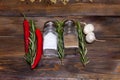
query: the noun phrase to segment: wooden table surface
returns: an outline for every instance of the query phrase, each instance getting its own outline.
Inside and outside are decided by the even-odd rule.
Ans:
[[[39,64],[37,68],[35,70],[31,70],[29,66],[24,59],[24,46],[23,33],[23,29],[22,25],[23,17],[0,17],[0,79],[3,80],[51,80],[120,80],[120,17],[73,17],[69,19],[72,19],[82,21],[95,25],[95,33],[97,38],[100,39],[106,40],[106,42],[95,42],[92,44],[87,44],[88,52],[88,56],[90,60],[90,63],[84,68],[80,62],[78,54],[74,57],[65,57],[64,61],[64,65],[60,65],[60,63],[59,59],[50,59],[42,58],[42,60]],[[40,27],[41,31],[42,30],[44,22],[48,21],[49,20],[54,20],[57,18],[55,17],[28,17],[28,19],[33,19],[36,21],[36,25]],[[58,21],[64,19],[64,17],[57,17]],[[67,19],[66,16],[65,19]]]
[[[120,80],[120,0],[93,0],[93,2],[90,2],[90,0],[78,0],[81,2],[77,2],[74,0],[70,0],[70,4],[64,5],[60,3],[48,5],[42,3],[38,3],[38,0],[35,1],[37,2],[32,3],[27,0],[25,1],[27,2],[20,2],[20,0],[0,0],[0,80]],[[49,20],[61,20],[70,19],[77,20],[83,22],[91,23],[96,26],[95,27],[95,32],[97,39],[102,39],[107,41],[105,42],[95,42],[92,44],[87,44],[88,52],[88,56],[90,60],[90,63],[84,68],[80,62],[79,57],[79,55],[75,55],[74,57],[65,57],[64,61],[64,65],[61,65],[59,59],[50,59],[42,58],[42,59],[38,66],[35,70],[31,70],[29,66],[24,59],[24,47],[23,30],[22,21],[23,23],[23,18],[20,13],[23,13],[30,17],[27,18],[35,20],[36,25],[42,30],[43,28],[44,23]]]

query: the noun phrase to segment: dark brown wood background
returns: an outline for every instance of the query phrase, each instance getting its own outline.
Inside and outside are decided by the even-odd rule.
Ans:
[[[118,0],[93,0],[93,2],[91,2],[88,0],[81,0],[78,2],[77,2],[74,0],[70,0],[71,3],[67,4],[69,5],[64,5],[59,2],[60,3],[55,4],[47,5],[43,3],[38,3],[38,0],[35,1],[37,2],[32,3],[28,1],[30,0],[26,0],[26,2],[20,2],[20,0],[14,0],[10,1],[6,0],[0,0],[0,16],[21,16],[20,13],[24,13],[30,16],[71,16],[69,15],[73,16],[80,15],[89,16],[87,15],[92,16],[119,16],[120,14],[120,9],[119,5],[120,1]]]
[[[67,5],[64,5],[60,3],[48,5],[44,4],[37,3],[37,1],[34,3],[30,3],[29,0],[26,0],[26,2],[21,2],[18,0],[0,0],[0,79],[3,80],[42,80],[42,79],[46,80],[50,79],[51,80],[83,80],[120,80],[120,76],[119,78],[120,72],[120,5],[120,0],[93,0],[93,2],[89,2],[88,0],[80,0],[80,2],[76,2],[73,0]],[[86,55],[90,58],[90,62],[84,69],[82,66],[79,60],[79,56],[72,57],[64,59],[64,65],[60,65],[59,59],[45,59],[44,57],[38,66],[37,69],[31,71],[28,65],[25,61],[23,57],[24,55],[24,46],[23,33],[23,29],[22,25],[23,19],[21,13],[27,14],[28,18],[28,19],[32,19],[35,20],[37,26],[42,30],[43,26],[44,23],[49,20],[62,20],[69,19],[78,20],[84,22],[91,23],[96,26],[95,27],[96,38],[106,40],[106,42],[95,42],[92,44],[87,44],[88,51],[88,55]]]

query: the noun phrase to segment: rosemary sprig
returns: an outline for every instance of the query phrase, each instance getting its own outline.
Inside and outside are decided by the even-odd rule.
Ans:
[[[77,29],[78,36],[79,44],[79,52],[81,56],[81,58],[80,59],[84,67],[85,66],[86,66],[87,63],[89,63],[88,57],[86,56],[87,52],[86,44],[85,40],[85,36],[83,32],[83,30],[81,26],[79,20],[77,23],[76,21]]]
[[[61,61],[61,64],[63,64],[64,53],[64,49],[63,36],[63,21],[56,21],[57,28],[56,31],[58,34],[58,56]]]
[[[33,20],[30,20],[30,34],[29,41],[30,39],[29,46],[29,51],[25,56],[26,61],[30,64],[32,63],[36,53],[36,39],[35,30],[36,28]]]

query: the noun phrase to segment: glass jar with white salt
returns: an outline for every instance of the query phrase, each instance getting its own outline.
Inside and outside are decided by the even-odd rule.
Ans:
[[[43,44],[43,52],[45,57],[49,58],[58,57],[57,52],[57,36],[55,22],[53,21],[49,21],[44,24],[44,28],[43,39],[44,39]]]

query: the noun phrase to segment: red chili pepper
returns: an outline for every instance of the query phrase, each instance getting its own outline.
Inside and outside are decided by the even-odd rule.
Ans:
[[[24,19],[23,25],[24,31],[24,41],[25,49],[25,53],[28,53],[29,41],[30,31],[29,33],[30,27],[29,23],[27,19]]]
[[[33,69],[36,67],[41,59],[43,52],[43,39],[41,31],[38,29],[35,30],[37,41],[37,45],[36,56],[35,56],[32,64],[31,67]]]

